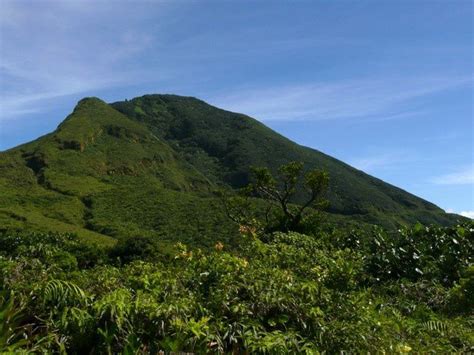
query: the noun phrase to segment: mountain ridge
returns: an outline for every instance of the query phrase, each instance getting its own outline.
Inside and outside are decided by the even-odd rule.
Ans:
[[[236,230],[227,219],[213,191],[218,188],[236,189],[245,185],[250,179],[250,166],[267,166],[275,172],[279,165],[295,160],[303,161],[308,169],[317,167],[327,169],[331,178],[329,215],[340,221],[352,219],[363,223],[380,224],[390,227],[413,222],[451,224],[461,217],[448,214],[433,204],[367,174],[321,152],[295,143],[248,116],[216,108],[196,98],[156,94],[108,104],[98,98],[85,98],[79,101],[73,111],[54,131],[35,140],[0,153],[0,191],[4,197],[0,204],[0,223],[6,228],[28,228],[42,230],[74,231],[85,237],[106,243],[129,234],[153,234],[165,240],[182,240],[209,246],[217,239],[227,238],[231,243]]]

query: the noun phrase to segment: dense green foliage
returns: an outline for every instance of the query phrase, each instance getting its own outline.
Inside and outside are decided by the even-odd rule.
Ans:
[[[212,251],[192,250],[180,243],[166,253],[159,249],[152,239],[142,238],[105,248],[92,247],[72,235],[3,232],[0,236],[1,295],[0,300],[0,351],[66,351],[72,353],[155,353],[159,351],[188,351],[197,353],[249,351],[253,353],[306,353],[350,351],[365,352],[436,352],[474,351],[473,265],[474,227],[472,223],[449,228],[416,226],[412,229],[403,229],[392,235],[381,230],[322,233],[312,236],[290,232],[258,235],[242,227],[239,250],[228,251],[226,244],[218,243]]]
[[[53,133],[0,154],[0,352],[135,353],[166,351],[257,353],[305,353],[352,351],[380,352],[474,351],[473,326],[474,268],[472,259],[474,226],[471,222],[453,226],[460,216],[446,214],[436,206],[314,150],[297,145],[249,117],[218,109],[196,99],[167,95],[152,95],[109,105],[96,98],[82,99],[69,117]],[[234,194],[251,180],[251,166],[269,167],[254,170],[256,178],[245,194]],[[239,203],[232,212],[222,201],[222,192]],[[416,223],[436,223],[446,227],[399,227]],[[314,212],[323,208],[326,197],[330,201],[328,212]],[[227,219],[236,210],[234,221]]]
[[[278,167],[292,161],[304,161],[306,170],[323,169],[331,176],[327,194],[330,204],[324,219],[336,223],[373,223],[392,228],[417,222],[428,224],[452,225],[461,217],[447,214],[432,204],[370,176],[320,152],[300,146],[281,136],[250,117],[218,109],[196,99],[169,95],[151,95],[109,105],[96,98],[83,99],[55,131],[36,140],[0,154],[0,222],[3,227],[23,230],[73,232],[83,239],[107,245],[131,235],[158,236],[165,249],[177,241],[182,241],[192,246],[211,247],[218,237],[227,245],[237,243],[235,229],[228,220],[214,191],[221,188],[232,190],[246,185],[249,180],[251,166],[266,166],[272,174],[277,173]],[[298,187],[291,202],[303,202],[305,197],[303,188]]]

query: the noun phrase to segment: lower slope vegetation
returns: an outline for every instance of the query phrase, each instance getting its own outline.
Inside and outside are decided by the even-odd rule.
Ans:
[[[389,235],[379,229],[362,233],[322,233],[310,236],[293,232],[258,235],[242,228],[239,248],[228,252],[226,244],[217,242],[213,251],[192,250],[180,243],[166,253],[155,243],[156,239],[143,237],[120,242],[117,246],[98,249],[68,234],[0,233],[0,271],[2,278],[0,301],[0,352],[132,353],[184,352],[201,353],[266,353],[270,354],[338,352],[445,353],[474,351],[474,331],[472,319],[474,308],[474,227],[473,223],[451,228],[427,228],[420,225]]]

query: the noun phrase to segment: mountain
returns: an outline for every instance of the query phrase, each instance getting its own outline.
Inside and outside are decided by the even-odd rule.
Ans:
[[[327,169],[331,177],[328,197],[330,201],[329,216],[337,221],[352,220],[391,227],[416,222],[448,225],[456,222],[459,216],[447,214],[435,205],[373,177],[319,151],[298,145],[248,116],[219,109],[195,98],[170,95],[147,95],[135,99],[108,104],[97,98],[86,98],[80,101],[71,113],[54,132],[0,154],[0,228],[25,228],[40,230],[75,231],[79,236],[104,243],[112,243],[114,239],[129,235],[147,234],[159,236],[163,241],[181,241],[201,245],[211,245],[217,239],[234,242],[235,228],[224,215],[220,201],[212,192],[218,187],[239,188],[248,183],[250,166],[266,166],[275,171],[281,164],[291,161],[303,161],[308,170],[315,167]]]

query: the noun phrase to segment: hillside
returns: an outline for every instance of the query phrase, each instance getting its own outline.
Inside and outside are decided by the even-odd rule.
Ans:
[[[250,166],[266,166],[274,171],[281,165],[290,161],[303,161],[308,169],[317,167],[326,169],[330,173],[331,183],[329,198],[331,203],[329,211],[336,214],[356,217],[371,223],[411,223],[415,222],[449,224],[457,218],[446,214],[435,205],[369,175],[323,153],[297,144],[275,132],[251,117],[219,109],[197,99],[172,95],[147,95],[129,101],[113,103],[113,107],[135,120],[142,122],[155,134],[165,140],[185,159],[210,180],[222,184],[228,184],[235,188],[243,186],[248,183]]]
[[[453,224],[459,216],[449,215],[434,205],[347,165],[318,151],[298,145],[248,116],[221,110],[197,99],[170,95],[148,95],[133,100],[108,104],[96,98],[84,98],[55,131],[34,141],[0,153],[0,228],[26,228],[42,231],[76,232],[79,236],[105,243],[112,243],[113,239],[129,235],[158,235],[164,242],[179,240],[199,245],[211,245],[218,238],[231,242],[236,229],[227,219],[213,191],[218,187],[239,188],[248,182],[250,166],[267,166],[273,170],[283,163],[295,160],[304,162],[307,169],[318,167],[327,169],[331,179],[329,194],[331,216],[338,220],[354,220],[366,223],[376,223],[391,227],[419,221],[425,224],[434,223],[445,225]]]

